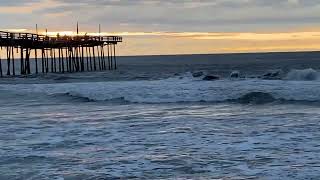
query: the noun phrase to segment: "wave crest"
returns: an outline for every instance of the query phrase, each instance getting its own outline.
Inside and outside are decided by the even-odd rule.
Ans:
[[[287,74],[286,79],[290,80],[307,81],[311,81],[318,80],[319,76],[319,73],[315,70],[311,68],[308,69],[296,70],[297,69],[293,70],[292,70]]]
[[[235,101],[244,104],[264,104],[273,102],[277,100],[277,99],[273,97],[274,96],[268,93],[262,92],[251,92],[242,96]]]
[[[78,83],[35,84],[32,84],[0,85],[0,90],[8,95],[13,94],[29,96],[28,95],[42,94],[51,96],[55,96],[63,98],[67,97],[83,101],[99,101],[141,103],[165,103],[188,102],[219,102],[234,101],[242,103],[253,103],[258,104],[281,100],[288,101],[305,101],[320,102],[320,81],[298,81],[276,80],[248,79],[236,80],[224,79],[216,81],[202,81],[201,78],[194,78],[191,73],[181,77],[177,77],[161,80],[154,80],[150,81],[144,80],[134,81],[100,82]]]

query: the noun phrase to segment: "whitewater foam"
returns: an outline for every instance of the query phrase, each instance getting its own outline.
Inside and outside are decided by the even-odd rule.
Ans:
[[[287,75],[285,79],[290,80],[307,81],[319,80],[318,79],[319,77],[319,73],[315,70],[311,68],[307,69],[304,69],[300,70],[294,69],[296,70],[291,70]]]
[[[316,81],[308,81],[264,80],[258,79],[236,80],[221,80],[209,82],[196,79],[190,73],[190,77],[176,77],[162,80],[146,81],[129,81],[107,82],[70,83],[42,84],[27,84],[5,85],[0,85],[0,89],[9,93],[15,93],[20,95],[37,94],[55,95],[64,94],[70,96],[82,98],[94,101],[106,101],[121,100],[134,103],[164,103],[187,102],[219,102],[238,99],[250,93],[255,92],[267,93],[276,99],[286,100],[307,101],[320,101],[320,82]]]

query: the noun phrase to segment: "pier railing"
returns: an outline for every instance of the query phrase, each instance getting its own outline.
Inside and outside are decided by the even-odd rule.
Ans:
[[[117,43],[122,42],[122,37],[118,36],[96,36],[82,35],[66,36],[68,35],[60,36],[58,35],[54,37],[52,36],[48,36],[30,33],[14,33],[10,32],[0,31],[0,43],[3,42],[10,41],[12,44],[13,42],[18,43],[22,41],[20,40],[25,40],[30,41],[48,43],[57,43],[62,42],[66,43],[79,42],[89,42],[91,41],[103,43]],[[16,44],[20,46],[24,44]]]

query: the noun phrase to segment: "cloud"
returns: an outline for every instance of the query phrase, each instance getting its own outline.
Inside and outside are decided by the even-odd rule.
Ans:
[[[3,1],[0,1],[0,7],[3,6],[1,7],[5,6],[3,7],[12,6],[24,6],[28,4],[39,2],[42,0],[13,0],[9,1],[5,0],[1,0]]]
[[[319,26],[318,19],[320,19],[320,4],[318,0],[178,0],[74,0],[13,0],[0,2],[0,18],[5,19],[3,23],[5,25],[11,22],[15,22],[27,24],[43,23],[50,28],[63,28],[62,25],[67,26],[79,21],[83,28],[90,31],[99,24],[111,31],[123,30],[134,31],[140,30],[159,31],[228,31],[226,32],[270,29],[289,29],[293,27],[308,26]],[[12,17],[5,15],[10,13],[16,15]],[[27,17],[29,21],[24,21]]]
[[[316,0],[221,0],[167,0],[165,1],[157,0],[67,0],[55,0],[64,4],[60,6],[46,9],[38,13],[60,13],[66,11],[71,12],[72,16],[77,18],[85,24],[96,24],[102,22],[106,26],[108,25],[112,27],[121,28],[120,24],[126,24],[125,28],[159,30],[198,31],[213,31],[217,30],[234,31],[245,30],[249,28],[260,29],[268,27],[273,28],[289,28],[294,25],[303,25],[313,26],[318,24],[320,5]]]

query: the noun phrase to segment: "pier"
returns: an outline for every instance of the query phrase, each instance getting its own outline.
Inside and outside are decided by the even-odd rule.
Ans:
[[[22,75],[45,73],[66,73],[92,71],[117,70],[116,45],[122,41],[122,37],[118,36],[87,36],[89,35],[60,36],[58,33],[56,37],[30,33],[17,33],[0,31],[0,77]],[[31,63],[30,56],[34,56]]]

